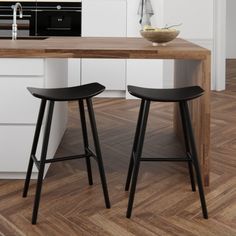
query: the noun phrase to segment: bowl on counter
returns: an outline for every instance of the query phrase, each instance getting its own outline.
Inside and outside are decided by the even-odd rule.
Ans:
[[[162,29],[158,30],[140,30],[140,35],[141,33],[142,37],[153,43],[153,46],[156,46],[160,44],[160,45],[164,45],[169,42],[173,40],[179,35],[180,31],[175,29]]]

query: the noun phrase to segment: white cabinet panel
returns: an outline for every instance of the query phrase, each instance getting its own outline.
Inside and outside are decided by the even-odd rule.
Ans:
[[[12,173],[16,172],[25,173],[27,170],[28,163],[34,135],[35,129],[35,125],[0,125],[0,141],[1,145],[0,152],[1,161],[0,170],[0,177],[2,174],[2,172],[8,173]],[[66,128],[67,120],[67,108],[66,104],[62,103],[56,103],[55,105],[53,119],[52,123],[48,149],[47,158],[53,158],[64,134]],[[38,160],[40,157],[42,145],[42,141],[45,127],[43,123],[42,127],[36,155]],[[36,172],[39,171],[34,167],[33,171]],[[47,110],[45,113],[47,114]]]
[[[187,39],[208,39],[213,38],[213,18],[214,0],[207,0],[209,1],[201,0],[180,0],[176,1],[172,0],[163,0],[164,23],[169,25],[183,23],[179,28],[181,30],[180,37]]]
[[[68,63],[67,59],[43,59],[43,63],[45,71],[43,76],[29,76],[0,75],[0,107],[1,111],[0,120],[0,141],[1,145],[0,152],[0,178],[8,177],[12,178],[16,177],[19,178],[26,177],[22,174],[26,172],[35,129],[35,125],[38,113],[40,99],[34,98],[26,88],[31,86],[36,87],[44,87],[48,88],[53,87],[67,87]],[[54,155],[59,145],[67,125],[67,103],[60,102],[55,104],[48,149],[48,158],[52,158]],[[41,131],[37,153],[37,157],[40,157],[42,139],[44,132],[44,123]],[[24,66],[26,67],[30,66],[29,60],[25,60]],[[33,171],[37,172],[36,167]]]
[[[0,106],[1,112],[0,119],[0,123],[35,123],[37,118],[38,111],[39,105],[39,99],[34,98],[27,89],[27,87],[43,87],[43,83],[44,79],[43,77],[35,77],[27,76],[23,77],[11,76],[0,76]]]
[[[10,75],[25,76],[29,75],[38,76],[42,76],[44,73],[44,60],[42,59],[27,59],[7,58],[3,58],[1,59],[0,60],[0,75],[7,75],[12,76]]]
[[[83,2],[82,25],[82,36],[121,37],[126,37],[126,0],[87,0]],[[107,59],[102,60],[100,59],[82,59],[81,68],[81,77],[82,84],[93,82],[99,82],[104,85],[105,85],[107,90],[125,90],[126,82],[126,64],[125,60]]]
[[[127,85],[133,85],[142,87],[157,88],[162,88],[163,84],[163,78],[162,80],[163,72],[163,60],[149,59],[142,60],[138,59],[130,59],[128,60],[127,61]],[[131,96],[127,91],[127,98],[131,98]]]
[[[82,36],[89,36],[118,37],[126,35],[126,0],[87,0],[83,2],[82,21]]]
[[[82,84],[94,82],[98,82],[102,84],[106,87],[107,90],[125,90],[126,84],[125,80],[126,76],[126,70],[125,72],[126,64],[125,60],[121,60],[101,59],[83,59],[82,62]]]
[[[80,70],[81,59],[75,58],[73,58],[68,60],[68,86],[76,86],[80,85],[81,81],[80,74],[81,73]]]
[[[1,142],[0,155],[1,159],[0,172],[25,172],[27,169],[28,162],[31,149],[33,134],[34,134],[35,126],[0,126],[0,144]]]

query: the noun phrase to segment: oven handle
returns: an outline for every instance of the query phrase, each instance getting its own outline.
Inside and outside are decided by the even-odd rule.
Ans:
[[[49,27],[45,29],[49,30],[47,31],[54,30],[52,31],[57,31],[68,30],[68,31],[72,29],[70,27],[62,28]]]
[[[83,12],[80,10],[52,10],[54,9],[50,10],[52,9],[48,10],[34,9],[36,10],[30,10],[33,12]]]

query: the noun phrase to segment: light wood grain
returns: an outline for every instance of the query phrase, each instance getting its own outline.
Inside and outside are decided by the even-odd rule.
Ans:
[[[209,55],[204,60],[200,61],[194,60],[175,60],[175,87],[182,87],[186,86],[197,85],[201,86],[204,90],[204,95],[198,99],[190,102],[189,104],[196,141],[199,159],[202,169],[202,173],[204,184],[208,186],[210,182],[210,177],[209,173],[210,165],[210,138],[211,134],[210,129],[210,88],[211,74],[210,69],[211,59]],[[178,109],[176,106],[175,113],[175,129],[178,134],[182,133],[182,129],[179,117]]]
[[[176,39],[165,46],[159,46],[155,47],[147,40],[140,38],[121,38],[117,37],[113,38],[105,37],[100,38],[98,37],[59,37],[55,38],[51,37],[44,40],[18,40],[14,41],[10,40],[0,40],[0,57],[52,57],[62,57],[66,58],[70,57],[77,58],[128,58],[171,59],[204,59],[211,53],[208,50],[182,39]]]

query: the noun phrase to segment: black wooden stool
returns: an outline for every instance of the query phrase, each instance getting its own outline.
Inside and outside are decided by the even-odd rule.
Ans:
[[[87,85],[65,88],[46,89],[32,88],[28,88],[32,95],[41,99],[41,104],[37,121],[29,163],[24,188],[23,193],[23,197],[27,196],[32,170],[33,164],[35,164],[39,171],[38,176],[32,219],[32,224],[36,224],[39,205],[44,172],[45,164],[68,160],[84,158],[86,159],[88,178],[89,184],[92,185],[93,183],[90,159],[91,156],[97,161],[99,169],[102,184],[106,207],[110,209],[110,204],[106,180],[103,164],[101,151],[99,141],[96,124],[92,101],[92,97],[99,94],[104,91],[105,87],[98,83],[92,83]],[[55,101],[73,101],[77,100],[79,104],[81,124],[82,128],[84,147],[84,154],[80,155],[71,156],[52,159],[46,159],[52,119],[54,106]],[[49,104],[49,110],[47,115],[41,155],[40,162],[35,156],[44,114],[47,101]],[[93,138],[94,142],[95,154],[89,147],[84,106],[84,100],[86,100]]]
[[[198,160],[196,147],[194,137],[187,101],[194,99],[201,96],[204,92],[202,88],[198,86],[187,87],[183,88],[169,89],[154,89],[144,88],[132,86],[128,86],[129,93],[136,97],[141,98],[141,104],[139,114],[133,146],[130,161],[128,173],[126,183],[125,190],[128,191],[131,181],[131,187],[126,217],[129,218],[131,217],[132,210],[136,186],[139,169],[141,161],[184,161],[188,162],[189,171],[192,189],[192,191],[195,191],[195,184],[193,168],[194,166],[198,186],[202,209],[203,215],[206,220],[208,216],[201,176]],[[148,117],[150,105],[151,101],[164,102],[178,102],[180,110],[180,114],[182,123],[185,145],[186,153],[186,157],[180,158],[142,158],[142,151]]]

